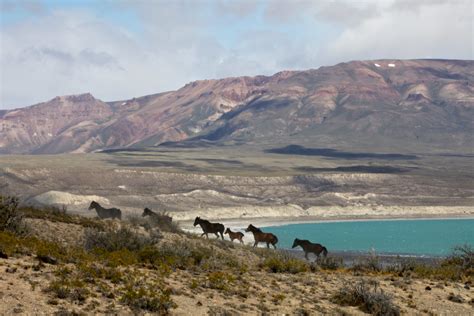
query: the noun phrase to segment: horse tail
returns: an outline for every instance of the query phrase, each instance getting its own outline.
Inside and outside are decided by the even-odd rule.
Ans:
[[[272,239],[274,239],[272,243],[274,245],[278,243],[278,239],[276,235],[273,235],[274,238]]]
[[[322,252],[325,258],[327,256],[328,252],[326,248],[327,247],[323,247]]]

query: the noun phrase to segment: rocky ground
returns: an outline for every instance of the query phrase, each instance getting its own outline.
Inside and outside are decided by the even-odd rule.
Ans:
[[[289,257],[283,253],[261,249],[256,250],[225,241],[206,240],[187,234],[161,231],[158,243],[153,246],[153,252],[137,251],[114,251],[92,256],[89,252],[82,253],[88,230],[95,225],[101,228],[102,223],[92,220],[85,221],[59,214],[46,218],[31,212],[35,216],[25,219],[30,231],[28,237],[11,237],[10,233],[0,232],[0,248],[9,253],[8,259],[0,258],[0,315],[23,314],[27,315],[42,314],[73,315],[82,314],[121,314],[231,315],[278,314],[301,315],[327,314],[342,315],[358,315],[367,312],[365,305],[360,302],[356,304],[346,303],[347,293],[342,291],[360,283],[363,292],[372,293],[379,299],[370,313],[377,314],[377,309],[390,307],[387,311],[410,315],[418,314],[439,315],[468,315],[474,313],[474,291],[472,287],[472,271],[455,278],[443,269],[440,273],[421,267],[405,270],[372,270],[331,267],[330,262],[319,266]],[[136,234],[151,234],[141,219],[133,219],[131,224],[106,223],[107,229],[129,228]],[[78,250],[73,254],[65,255],[53,245]],[[46,242],[39,245],[27,238],[37,238]],[[148,261],[143,258],[153,258],[153,253],[158,253],[160,257]],[[43,256],[52,257],[56,260],[49,263]]]

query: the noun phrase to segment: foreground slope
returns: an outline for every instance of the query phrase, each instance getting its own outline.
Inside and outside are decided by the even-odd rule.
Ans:
[[[343,268],[332,255],[316,264],[303,261],[281,250],[255,249],[226,241],[200,238],[181,232],[176,228],[135,217],[128,222],[106,221],[68,215],[58,210],[38,209],[21,209],[28,234],[19,232],[18,220],[7,216],[0,217],[10,221],[0,221],[0,298],[0,315],[25,314],[51,314],[70,315],[74,314],[165,315],[256,315],[267,314],[312,315],[326,314],[337,315],[390,315],[426,313],[432,315],[468,315],[472,309],[473,303],[472,276],[472,251],[428,266],[414,261],[400,261],[398,265],[383,270],[377,257],[363,258],[350,268]],[[5,215],[4,205],[0,205],[1,215]]]
[[[189,140],[204,140],[220,143],[255,143],[302,144],[316,146],[336,144],[343,147],[413,147],[425,146],[465,151],[473,147],[474,90],[472,85],[474,76],[474,62],[457,60],[379,60],[375,61],[356,61],[313,70],[280,72],[272,76],[240,77],[215,80],[204,80],[193,82],[176,91],[116,102],[103,102],[87,94],[76,96],[58,97],[50,101],[29,107],[0,113],[0,153],[45,153],[88,152],[100,149],[153,146],[166,142]]]

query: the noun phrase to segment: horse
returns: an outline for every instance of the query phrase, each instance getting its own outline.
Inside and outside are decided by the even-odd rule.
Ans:
[[[318,243],[313,243],[307,240],[301,240],[296,238],[294,241],[292,248],[299,246],[302,248],[305,253],[305,256],[306,260],[309,260],[308,255],[308,253],[314,253],[317,257],[316,261],[318,259],[320,254],[323,253],[324,258],[325,256],[326,258],[328,253],[327,248]]]
[[[142,217],[150,216],[151,219],[156,222],[160,222],[161,221],[170,224],[172,223],[172,217],[164,213],[158,213],[154,212],[150,209],[149,208],[145,208],[142,214]]]
[[[104,208],[98,203],[94,201],[92,201],[88,209],[89,210],[95,209],[99,218],[103,219],[110,218],[117,218],[121,220],[122,213],[120,209],[116,208]]]
[[[219,223],[212,223],[204,219],[199,218],[201,217],[196,217],[193,225],[195,226],[200,225],[203,231],[203,235],[202,233],[201,236],[206,235],[207,239],[208,237],[208,233],[212,233],[216,235],[218,239],[220,234],[223,241],[224,239],[223,235],[224,231],[224,225]]]
[[[255,241],[253,247],[256,247],[258,243],[263,242],[267,243],[267,248],[269,248],[269,243],[270,245],[271,243],[276,250],[276,244],[278,243],[278,239],[274,234],[270,233],[265,233],[263,232],[258,228],[250,224],[246,230],[244,231],[248,232],[252,232],[254,236]]]
[[[233,232],[228,228],[227,228],[224,234],[228,234],[232,242],[236,239],[240,241],[241,244],[243,244],[243,240],[244,234],[240,232]]]

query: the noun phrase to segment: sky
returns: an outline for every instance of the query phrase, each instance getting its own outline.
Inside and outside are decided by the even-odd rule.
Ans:
[[[270,75],[279,71],[316,68],[353,60],[430,58],[473,59],[474,44],[473,35],[474,1],[464,0],[240,0],[0,0],[0,109],[11,109],[49,100],[56,96],[90,92],[97,98],[106,101],[121,100],[176,89],[195,80],[247,75]]]

